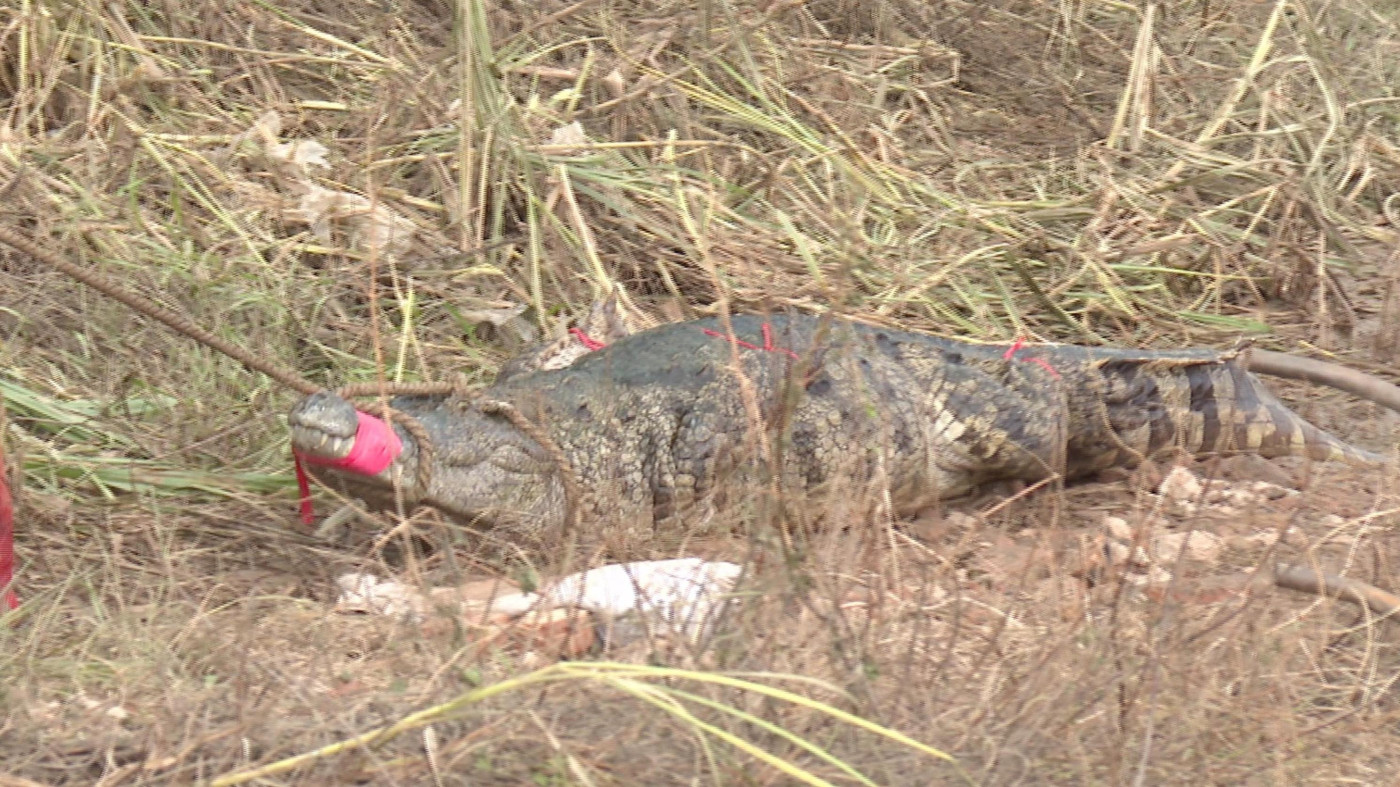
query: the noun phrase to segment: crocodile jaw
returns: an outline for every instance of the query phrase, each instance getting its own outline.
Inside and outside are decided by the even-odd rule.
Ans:
[[[553,460],[529,438],[505,420],[434,398],[395,400],[394,405],[416,419],[436,449],[429,487],[419,488],[418,462],[422,459],[418,442],[397,424],[392,425],[403,450],[383,471],[373,475],[336,466],[336,462],[350,456],[356,445],[360,417],[352,404],[324,391],[304,398],[287,414],[293,448],[313,475],[376,509],[393,510],[401,499],[432,506],[464,524],[520,525],[531,531],[562,520],[565,503]]]
[[[303,398],[288,415],[293,450],[299,455],[332,461],[344,459],[353,448],[358,428],[358,416],[353,405],[344,399],[327,392],[319,392]]]
[[[382,445],[381,450],[389,450],[394,458],[377,473],[336,464],[350,457],[358,439],[368,439],[361,436],[361,415],[348,401],[327,392],[319,392],[303,398],[288,415],[292,446],[295,453],[320,471],[333,474],[350,481],[377,487],[391,487],[413,477],[410,473],[417,455],[417,445],[397,426],[391,426],[399,444],[390,448]]]
[[[348,456],[354,445],[355,437],[339,437],[316,428],[295,424],[290,427],[293,449],[298,455],[323,459],[331,461],[342,460]]]

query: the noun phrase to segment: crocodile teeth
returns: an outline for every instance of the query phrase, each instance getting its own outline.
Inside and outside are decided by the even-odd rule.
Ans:
[[[293,424],[291,428],[291,436],[294,449],[299,453],[333,460],[342,459],[349,455],[355,443],[355,437],[337,437],[315,428]]]

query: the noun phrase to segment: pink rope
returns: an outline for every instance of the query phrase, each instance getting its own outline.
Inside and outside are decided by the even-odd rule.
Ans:
[[[1019,338],[1005,351],[1003,358],[1005,360],[1012,360],[1018,351],[1024,346],[1024,341]]]

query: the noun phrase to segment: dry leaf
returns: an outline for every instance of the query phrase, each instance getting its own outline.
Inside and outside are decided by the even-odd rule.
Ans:
[[[272,159],[287,162],[296,166],[305,175],[308,166],[317,166],[326,168],[330,166],[325,157],[329,150],[317,140],[298,140],[290,142],[268,144],[265,151],[267,156]]]
[[[552,155],[567,156],[578,156],[587,152],[586,148],[588,140],[581,122],[575,121],[554,130],[547,144],[556,147],[550,151]]]
[[[309,224],[313,233],[324,243],[330,243],[332,238],[332,224],[339,221],[349,228],[351,245],[380,254],[401,254],[408,249],[417,229],[411,221],[383,203],[373,203],[363,196],[349,192],[329,190],[308,182],[307,191],[293,215]]]

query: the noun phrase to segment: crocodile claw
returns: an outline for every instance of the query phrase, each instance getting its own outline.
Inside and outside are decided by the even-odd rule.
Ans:
[[[307,396],[298,403],[288,415],[293,449],[299,454],[332,460],[344,459],[353,449],[359,425],[358,416],[354,405],[332,393],[323,391]]]

